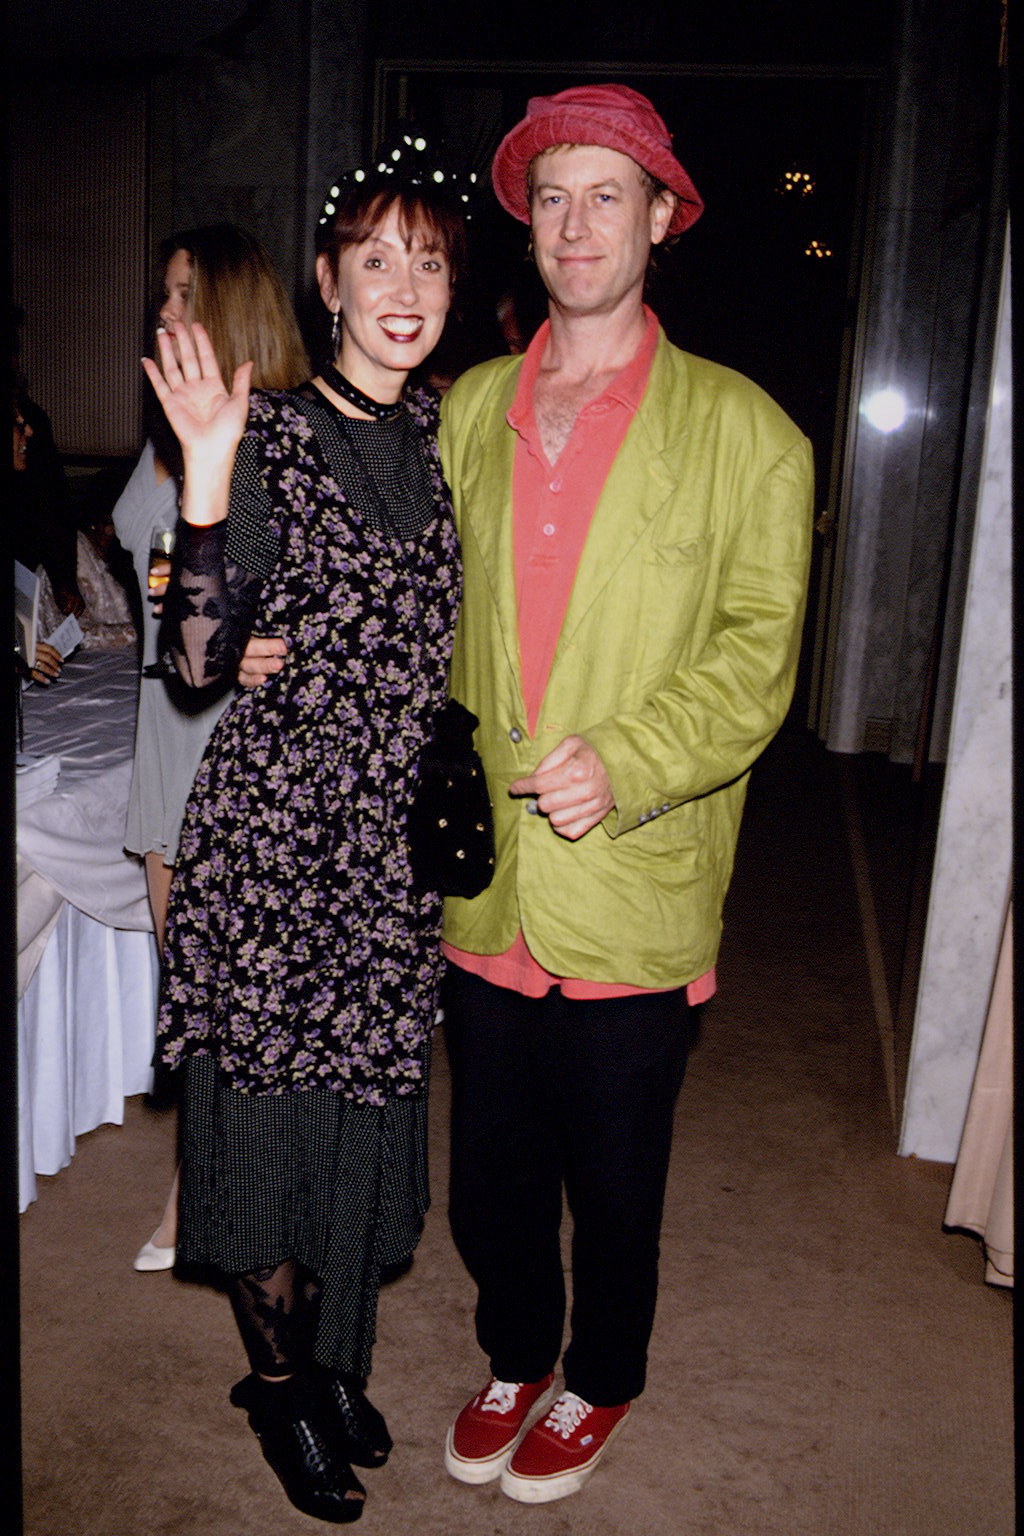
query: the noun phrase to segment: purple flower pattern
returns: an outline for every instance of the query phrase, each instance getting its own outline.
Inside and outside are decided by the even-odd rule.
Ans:
[[[283,635],[290,649],[285,671],[256,690],[240,690],[218,723],[188,799],[172,890],[163,962],[158,1053],[173,1068],[195,1053],[213,1053],[227,1085],[242,1091],[274,1094],[323,1087],[372,1106],[422,1089],[422,1045],[435,1020],[440,969],[440,896],[413,888],[405,829],[420,751],[444,702],[461,579],[456,532],[436,448],[437,400],[427,391],[408,391],[407,404],[424,443],[438,513],[404,556],[347,501],[296,398],[256,393],[251,404],[249,431],[256,435],[282,556],[256,607],[256,632]]]

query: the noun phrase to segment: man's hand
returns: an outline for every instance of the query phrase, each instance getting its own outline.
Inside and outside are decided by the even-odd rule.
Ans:
[[[580,736],[568,736],[541,761],[531,776],[513,782],[509,789],[510,796],[536,796],[538,810],[546,816],[554,830],[569,840],[577,840],[599,823],[615,805],[611,784],[601,758],[593,747]]]
[[[251,636],[239,664],[238,681],[241,686],[248,688],[258,687],[284,668],[288,648],[283,638]]]
[[[35,649],[35,659],[31,671],[31,675],[34,681],[47,685],[59,676],[63,666],[63,659],[55,648],[46,642],[37,641]]]

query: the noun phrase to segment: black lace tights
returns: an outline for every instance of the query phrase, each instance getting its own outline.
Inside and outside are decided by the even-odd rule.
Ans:
[[[320,1283],[292,1259],[277,1267],[231,1278],[229,1292],[237,1324],[253,1371],[268,1377],[285,1376],[312,1360],[321,1291]]]

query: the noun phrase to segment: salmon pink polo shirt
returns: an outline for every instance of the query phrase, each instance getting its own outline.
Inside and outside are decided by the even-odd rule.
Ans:
[[[526,352],[507,421],[517,434],[513,473],[513,540],[521,674],[528,727],[534,731],[584,543],[606,479],[646,388],[658,336],[658,321],[645,305],[646,328],[638,350],[601,395],[581,408],[569,439],[555,465],[548,463],[534,414],[534,391],[551,325],[545,320]],[[478,955],[442,945],[447,959],[489,982],[538,998],[557,985],[568,998],[590,1000],[638,995],[654,989],[554,976],[533,957],[520,930],[511,948],[499,955]],[[714,969],[687,985],[687,999],[692,1005],[707,1000],[715,991]]]

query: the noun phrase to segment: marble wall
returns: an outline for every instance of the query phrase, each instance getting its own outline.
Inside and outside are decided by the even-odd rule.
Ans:
[[[953,680],[938,664],[945,650],[959,642],[945,599],[954,538],[968,539],[982,442],[969,410],[971,372],[976,360],[986,237],[992,196],[994,127],[998,114],[998,29],[981,7],[963,7],[954,0],[905,0],[895,65],[879,127],[859,376],[847,451],[846,496],[840,532],[844,553],[824,737],[832,750],[858,752],[879,735],[868,722],[889,728],[891,756],[899,762],[912,761],[919,732],[933,711],[941,726],[932,743],[932,757],[944,758],[948,698],[925,695],[930,668]],[[956,518],[965,491],[969,516]]]
[[[150,96],[151,174],[151,224],[154,248],[171,231],[220,220],[238,223],[258,236],[271,252],[290,294],[302,302],[312,288],[314,226],[330,182],[340,169],[358,163],[365,151],[366,93],[365,0],[347,0],[344,5],[327,0],[269,0],[255,25],[231,46],[204,46],[183,54],[152,78]]]
[[[976,1066],[1010,887],[1012,842],[1011,599],[1011,469],[1012,373],[1008,246],[1000,295],[996,358],[992,379],[951,726],[948,759],[900,1139],[900,1153],[941,1161],[955,1161]]]
[[[154,74],[150,84],[151,227],[154,249],[170,232],[222,221],[239,224],[263,241],[289,285],[294,276],[298,235],[297,200],[297,156],[305,135],[303,8],[272,0],[258,25],[230,47],[207,45],[180,54],[172,64]]]

